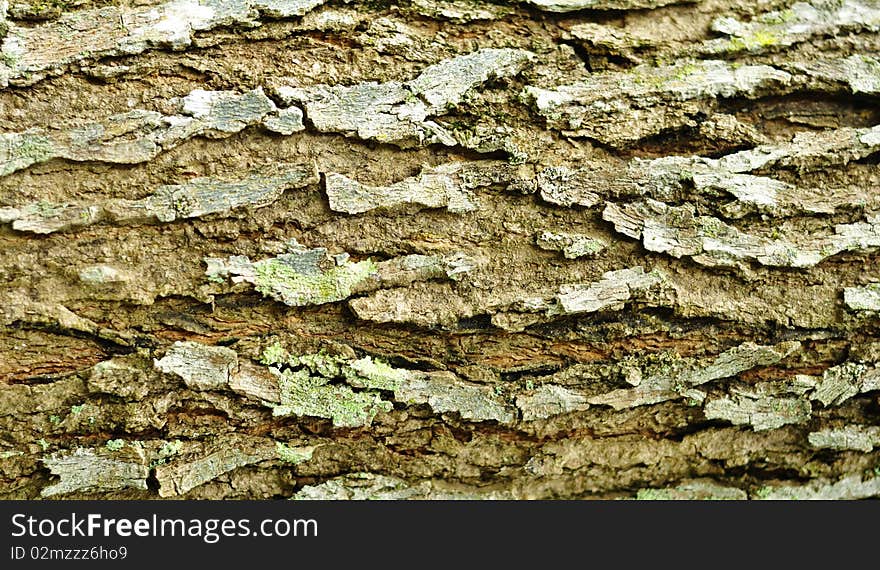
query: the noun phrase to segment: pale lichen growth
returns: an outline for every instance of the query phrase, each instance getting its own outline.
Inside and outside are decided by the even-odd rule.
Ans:
[[[8,133],[0,134],[0,176],[4,176],[33,164],[45,161],[51,158],[55,152],[53,143],[47,134],[34,130],[21,133]]]
[[[264,439],[241,436],[230,436],[227,440],[218,442],[216,449],[196,459],[177,458],[156,466],[155,477],[159,484],[159,497],[170,497],[184,494],[197,487],[241,467],[276,458],[276,448]]]
[[[634,10],[651,9],[674,4],[690,3],[696,0],[522,0],[539,9],[550,12],[563,13],[585,10]]]
[[[841,86],[853,94],[875,95],[880,94],[880,59],[864,54],[857,54],[846,58],[815,61],[791,64],[791,68],[809,76],[813,87],[823,91],[833,91]]]
[[[42,489],[41,494],[44,498],[71,493],[80,493],[118,491],[129,489],[146,491],[149,470],[137,448],[132,446],[132,457],[120,458],[112,458],[104,456],[93,449],[79,448],[71,452],[59,453],[43,459],[43,463],[48,467],[52,474],[60,477],[60,481]]]
[[[640,370],[633,370],[627,373],[627,382],[636,387],[613,390],[587,399],[592,404],[610,406],[618,410],[685,398],[692,398],[699,402],[705,397],[696,387],[725,378],[734,377],[743,372],[757,367],[775,364],[800,348],[800,342],[786,342],[773,346],[758,345],[750,342],[746,342],[720,354],[710,361],[698,359],[681,359],[668,362],[646,373]]]
[[[291,306],[318,305],[346,300],[354,294],[368,292],[383,288],[404,286],[414,282],[435,279],[459,280],[476,266],[477,261],[459,252],[441,256],[428,256],[416,254],[398,257],[382,262],[374,262],[370,259],[355,262],[350,260],[348,254],[330,255],[325,248],[308,249],[292,240],[288,243],[288,253],[254,262],[243,256],[232,256],[225,260],[221,258],[205,258],[208,280],[222,283],[231,276],[233,283],[250,282],[258,292]]]
[[[773,238],[748,234],[711,216],[696,216],[694,205],[670,206],[651,198],[644,201],[622,205],[608,202],[603,212],[603,219],[612,222],[617,231],[632,238],[640,239],[647,250],[665,253],[675,258],[690,257],[696,262],[711,267],[731,267],[747,269],[747,262],[755,262],[765,266],[802,268],[814,266],[827,258],[844,251],[857,251],[880,246],[880,216],[869,215],[866,222],[836,225],[834,234],[796,239]]]
[[[301,271],[295,257],[287,257],[292,254],[284,254],[276,258],[258,261],[253,264],[255,275],[253,282],[256,290],[266,296],[270,296],[286,304],[294,306],[317,305],[343,300],[351,296],[354,287],[363,282],[376,273],[377,267],[370,259],[358,262],[347,262],[340,266],[331,268],[323,272],[315,266],[315,271]]]
[[[541,249],[552,251],[560,251],[566,259],[576,259],[581,257],[592,256],[604,250],[608,246],[603,240],[586,235],[573,233],[544,231],[537,236],[536,243]]]
[[[575,314],[619,310],[630,300],[649,298],[652,291],[660,291],[665,289],[666,279],[660,271],[645,272],[642,267],[633,267],[604,273],[601,280],[588,284],[563,285],[556,298],[558,305],[550,306],[549,313]]]
[[[304,368],[295,371],[284,370],[277,373],[280,390],[280,404],[273,407],[273,414],[277,416],[286,416],[290,415],[318,417],[330,419],[334,426],[352,428],[370,425],[373,419],[378,413],[391,411],[393,407],[391,402],[382,399],[378,392],[356,392],[347,386],[330,384],[331,377],[321,375]]]
[[[1,52],[6,57],[8,69],[5,74],[0,74],[0,87],[5,87],[8,82],[17,85],[30,85],[48,76],[57,75],[74,66],[88,67],[89,63],[110,57],[136,55],[156,48],[184,49],[191,45],[197,33],[203,33],[217,28],[236,25],[248,28],[259,27],[265,18],[288,18],[302,16],[327,0],[171,0],[160,5],[108,6],[86,10],[65,12],[59,19],[35,26],[11,26]]]
[[[290,356],[288,352],[280,343],[276,342],[271,344],[264,349],[260,357],[259,361],[266,365],[281,365],[286,364],[288,359]]]
[[[344,372],[349,384],[355,387],[391,391],[398,390],[410,380],[413,373],[405,369],[395,368],[386,363],[367,356],[359,359],[347,362]]]
[[[0,222],[11,223],[13,230],[38,234],[45,234],[88,226],[102,219],[104,213],[100,206],[79,206],[62,203],[57,204],[41,201],[14,208],[3,208],[0,214]]]
[[[760,145],[754,148],[727,155],[711,163],[722,171],[740,173],[772,168],[794,168],[800,170],[820,169],[835,165],[844,165],[850,162],[864,158],[880,151],[880,125],[869,128],[854,128],[848,127],[819,131],[803,131],[798,133],[789,142]]]
[[[124,221],[145,216],[153,216],[161,222],[170,222],[176,219],[192,218],[229,211],[242,207],[259,208],[264,207],[278,200],[286,189],[298,188],[317,183],[319,179],[314,165],[301,165],[277,163],[236,180],[209,178],[195,178],[184,184],[162,186],[151,196],[141,201],[124,203],[120,201],[112,202],[106,209],[111,210],[116,221]]]
[[[750,498],[765,500],[852,500],[872,498],[880,495],[880,476],[869,476],[851,475],[835,481],[825,478],[815,479],[802,485],[769,485],[761,488],[753,494]]]
[[[829,2],[821,0],[812,0],[808,2],[797,2],[785,10],[768,12],[760,15],[749,22],[742,22],[731,17],[719,18],[713,22],[712,29],[729,37],[729,39],[716,39],[705,42],[699,50],[709,54],[764,51],[770,48],[783,48],[822,35],[834,36],[846,31],[870,30],[875,31],[880,27],[880,10],[871,0],[843,0],[839,2]]]
[[[362,284],[377,273],[377,265],[369,259],[357,262],[345,260],[338,264],[323,248],[308,249],[293,243],[290,252],[254,262],[243,256],[233,256],[226,260],[215,258],[206,258],[206,275],[213,280],[221,280],[231,276],[234,283],[247,282],[253,284],[258,292],[292,306],[316,305],[340,301],[352,295],[354,287]]]
[[[762,145],[753,150],[732,153],[717,159],[695,156],[669,156],[653,159],[634,158],[620,166],[595,165],[574,169],[562,166],[545,168],[537,173],[535,180],[542,199],[549,203],[569,207],[575,206],[590,207],[601,204],[608,199],[650,198],[661,202],[688,202],[694,200],[695,195],[707,198],[723,217],[737,219],[756,213],[781,217],[805,214],[834,214],[837,210],[866,209],[865,196],[830,187],[822,193],[765,175],[751,174],[752,171],[785,168],[812,170],[869,156],[880,149],[880,126],[870,129],[843,128],[813,133],[800,133],[790,142]],[[728,197],[734,200],[717,204]]]
[[[593,184],[593,178],[589,175],[583,176],[590,171],[574,170],[562,166],[546,168],[539,172],[536,178],[536,183],[542,199],[547,202],[568,207],[575,205],[585,207],[591,207],[601,202],[600,196],[597,190],[597,184]]]
[[[263,92],[262,88],[258,88],[243,94],[227,91],[212,91],[196,89],[181,99],[181,113],[203,122],[203,128],[209,132],[216,132],[229,134],[236,133],[272,114],[276,111],[275,105]]]
[[[840,404],[858,394],[876,390],[880,390],[880,370],[872,365],[853,362],[848,362],[827,369],[817,383],[812,399],[818,400],[826,407]]]
[[[361,472],[348,474],[328,480],[316,485],[307,485],[291,497],[295,500],[508,500],[514,498],[508,490],[482,489],[474,487],[454,486],[442,482],[422,481],[412,484],[401,478],[372,473]]]
[[[291,446],[282,442],[276,442],[276,451],[278,458],[283,462],[294,466],[311,460],[317,446]]]
[[[793,80],[789,73],[766,65],[748,65],[736,66],[720,60],[688,60],[669,65],[654,66],[645,64],[623,72],[612,71],[593,74],[583,81],[549,90],[533,86],[526,87],[522,95],[547,121],[547,125],[569,136],[587,137],[614,146],[624,146],[662,132],[699,124],[695,114],[704,113],[686,102],[736,97],[753,98],[786,90]],[[736,121],[728,119],[732,129],[730,134],[749,132]]]
[[[178,440],[173,441],[165,442],[159,450],[158,452],[159,456],[164,458],[173,456],[179,454],[183,446],[182,442]]]
[[[514,10],[511,6],[500,5],[482,0],[459,0],[453,3],[442,0],[413,0],[412,4],[419,14],[437,19],[441,19],[457,23],[486,20],[495,20],[503,17]]]
[[[305,126],[303,120],[303,111],[297,107],[289,107],[287,108],[279,109],[274,116],[270,116],[263,120],[263,124],[268,130],[283,135],[290,135],[305,130]]]
[[[392,402],[383,398],[382,392],[392,393],[394,401],[410,405],[427,403],[436,413],[455,412],[466,420],[481,421],[493,420],[505,423],[513,422],[515,417],[502,400],[488,388],[466,382],[449,373],[439,372],[423,372],[397,368],[369,357],[354,359],[320,353],[315,354],[293,355],[270,347],[271,353],[264,351],[263,361],[276,361],[276,366],[271,368],[279,379],[280,391],[280,404],[272,408],[275,415],[301,415],[328,418],[338,427],[357,427],[369,425],[378,413],[392,411]]]
[[[157,451],[153,459],[150,464],[151,468],[166,464],[173,457],[180,454],[183,448],[183,441],[178,440],[177,440],[163,442]]]
[[[100,285],[124,282],[129,281],[131,278],[125,271],[106,264],[96,264],[83,267],[78,271],[78,278],[84,283],[94,285]]]
[[[533,55],[528,51],[508,48],[499,49],[489,48],[442,61],[424,69],[420,75],[407,82],[363,83],[348,87],[323,85],[301,88],[282,85],[275,90],[279,98],[287,105],[303,105],[309,123],[320,132],[334,132],[403,147],[431,144],[456,145],[457,141],[450,132],[429,118],[444,114],[459,104],[467,93],[490,79],[517,75],[526,65]]]
[[[742,210],[744,206],[756,209],[764,209],[772,211],[778,202],[778,195],[788,189],[790,185],[772,179],[744,174],[733,174],[711,173],[709,174],[694,174],[693,179],[695,188],[700,191],[715,190],[727,192],[737,198],[736,207]]]
[[[742,389],[732,395],[707,401],[704,407],[704,413],[708,419],[724,419],[735,425],[751,425],[755,431],[776,429],[788,424],[799,424],[804,423],[810,419],[812,412],[812,407],[809,401],[800,397],[768,396]]]
[[[477,210],[477,204],[474,196],[464,185],[456,174],[461,168],[460,163],[451,163],[432,168],[424,168],[418,176],[409,178],[388,186],[371,186],[363,184],[340,174],[328,173],[325,177],[325,186],[331,210],[352,214],[356,214],[378,209],[390,209],[411,204],[426,208],[444,208],[453,213],[462,213]]]
[[[176,341],[162,359],[155,360],[154,366],[162,372],[180,377],[190,389],[202,391],[228,388],[231,376],[238,370],[238,358],[235,351],[225,347],[203,345],[199,343],[187,341]]]
[[[106,221],[118,224],[134,224],[154,222],[166,222],[228,212],[242,207],[261,208],[275,202],[287,189],[298,188],[317,183],[319,179],[314,165],[302,165],[277,163],[252,172],[239,179],[214,178],[206,177],[193,179],[187,183],[161,186],[151,195],[141,200],[109,199],[97,204],[85,205],[54,204],[46,202],[37,202],[14,208],[0,208],[0,223],[11,223],[14,230],[42,234],[72,230]],[[105,270],[95,269],[80,275],[84,281],[99,282],[124,278],[121,271],[115,277]]]
[[[844,302],[848,308],[854,311],[863,311],[880,312],[880,283],[873,283],[862,287],[850,287],[844,288]]]
[[[662,500],[666,501],[679,500],[744,500],[748,498],[746,491],[737,488],[722,485],[710,480],[699,480],[685,481],[671,488],[652,488],[640,489],[636,495],[635,500]]]
[[[432,373],[411,373],[407,381],[398,387],[394,393],[396,400],[409,404],[427,404],[437,413],[458,413],[464,420],[479,421],[494,421],[504,424],[514,423],[516,416],[504,400],[489,387],[472,384],[459,379],[454,374],[441,372]]]
[[[428,115],[437,115],[453,109],[458,106],[469,92],[492,79],[497,79],[514,76],[521,72],[535,55],[525,50],[506,48],[486,48],[471,53],[447,59],[426,68],[414,79],[406,83],[407,87],[418,97],[428,104]]]
[[[808,438],[810,445],[817,448],[837,450],[854,450],[866,453],[871,452],[873,448],[880,447],[880,427],[876,426],[854,425],[848,425],[840,428],[831,428],[809,433]]]
[[[558,385],[544,384],[535,390],[516,396],[516,405],[521,410],[523,421],[534,421],[568,413],[587,410],[590,406],[586,397],[577,392]]]
[[[757,431],[779,428],[784,425],[805,423],[812,417],[812,400],[817,400],[825,406],[839,405],[857,394],[880,389],[880,372],[874,367],[852,362],[848,362],[827,369],[821,377],[798,375],[789,380],[759,383],[751,386],[733,385],[728,396],[709,399],[703,408],[708,419],[724,419],[736,425],[749,424]],[[847,435],[832,432],[818,436],[821,442],[822,438],[838,439]]]
[[[275,104],[264,94],[261,87],[245,92],[195,90],[178,102],[179,114],[169,115],[138,109],[111,116],[102,121],[61,131],[33,129],[24,132],[0,134],[0,176],[55,158],[61,158],[73,161],[93,161],[120,164],[134,164],[146,162],[189,139],[200,136],[216,138],[225,137],[269,119],[276,131],[280,116]]]
[[[161,113],[138,110],[70,128],[63,117],[43,129],[0,135],[0,176],[57,158],[88,164],[54,163],[9,177],[0,220],[17,231],[45,234],[101,224],[77,235],[39,239],[10,232],[0,318],[14,333],[8,348],[26,365],[8,387],[11,439],[3,448],[27,450],[5,464],[11,494],[39,493],[48,478],[33,465],[40,455],[88,439],[93,457],[52,457],[44,462],[62,483],[42,493],[147,495],[144,479],[162,496],[289,495],[294,474],[315,483],[297,498],[478,498],[513,494],[450,483],[503,480],[519,493],[536,497],[634,494],[643,499],[744,498],[733,478],[758,465],[760,477],[833,477],[874,466],[869,456],[811,450],[873,451],[880,429],[860,422],[880,386],[872,327],[880,296],[869,261],[880,241],[873,154],[880,150],[880,127],[815,130],[777,142],[811,112],[830,125],[865,125],[878,84],[875,54],[843,57],[864,39],[830,29],[803,53],[841,53],[836,59],[789,63],[778,57],[735,63],[684,59],[607,74],[592,69],[629,65],[619,59],[579,61],[563,30],[591,14],[552,19],[550,32],[527,20],[537,12],[480,0],[448,3],[429,0],[322,12],[301,25],[278,21],[262,31],[242,30],[269,17],[284,18],[322,0],[180,0],[156,5],[149,47],[214,46],[230,37],[263,44],[253,70],[237,69],[234,53],[211,62],[192,52],[167,91],[207,76],[211,85],[249,84],[272,69],[287,69],[309,116],[295,105],[280,109],[258,89],[244,93],[195,90],[178,102],[154,101]],[[365,78],[393,77],[472,45],[532,45],[541,58],[525,76],[543,87],[588,76],[576,95],[568,86],[532,93],[553,129],[598,139],[586,144],[546,130],[512,101],[509,80],[535,59],[519,49],[483,50],[437,63],[394,82],[357,84]],[[3,74],[35,54],[87,73],[93,59],[105,59],[133,75],[173,72],[174,53],[114,60],[117,40],[105,33],[106,50],[69,59],[12,38],[4,46]],[[329,212],[317,196],[282,196],[285,190],[319,182],[315,166],[255,171],[242,179],[189,178],[193,171],[233,172],[300,149],[351,177],[325,172]],[[647,48],[658,57],[706,31],[689,27],[687,9],[609,16],[602,21],[671,37]],[[534,160],[518,165],[491,160],[431,165],[485,144],[485,131],[509,127]],[[435,142],[457,148],[402,151],[369,144],[333,153],[342,137],[311,134],[272,148],[280,137],[249,132],[221,143],[192,137],[223,137],[253,126],[287,136],[307,127],[405,146]],[[60,82],[8,118],[18,128],[49,108],[93,115],[79,99],[46,103],[69,82]],[[88,95],[130,108],[156,88],[123,82],[88,86]],[[410,26],[378,14],[409,15],[420,10],[467,22],[516,12],[502,23],[452,27],[451,34],[420,18]],[[875,491],[821,480],[800,494],[862,496]],[[192,152],[169,154],[115,187],[128,169],[99,163],[142,164],[189,139]],[[131,432],[186,440],[147,443],[150,475],[145,475]],[[164,301],[147,310],[110,291],[139,287]],[[621,32],[596,39],[610,52],[640,48],[638,37]],[[695,149],[718,157],[731,148],[750,148],[721,158],[630,159]],[[780,45],[783,36],[749,33],[739,36],[746,50]],[[596,209],[610,199],[604,218],[639,242],[612,242]],[[791,375],[844,356],[853,360],[816,377]],[[291,234],[353,252],[278,244]],[[364,52],[347,63],[333,56],[336,38]],[[653,0],[582,0],[578,6],[641,5]],[[406,229],[383,213],[445,208],[412,216]],[[777,143],[757,145],[743,127],[755,123]],[[253,11],[252,22],[214,16],[242,5]],[[693,264],[751,270],[748,281]],[[571,35],[607,33],[611,25],[579,24]],[[206,259],[208,280],[198,278],[192,255],[224,255]],[[800,338],[807,344],[753,345],[757,338]],[[65,184],[65,172],[86,169],[98,178]],[[203,218],[134,231],[113,226]],[[58,340],[65,359],[46,357],[45,336]],[[235,295],[252,289],[289,307]],[[69,30],[71,40],[89,48],[84,26]],[[512,28],[533,29],[534,37],[504,40]],[[273,57],[289,48],[298,60],[274,66]],[[213,312],[186,309],[221,295]],[[157,189],[143,186],[168,175],[184,176]],[[657,134],[629,152],[605,151]],[[858,252],[814,268],[815,263],[844,250]],[[723,133],[706,144],[691,139],[716,129]],[[720,483],[677,480],[709,473]],[[106,351],[127,354],[91,366]],[[402,162],[384,170],[381,161],[396,154]],[[805,89],[826,94],[806,105]],[[351,307],[298,308],[347,301]],[[34,195],[59,202],[17,203]],[[35,429],[22,432],[22,409]],[[199,337],[219,346],[173,340]],[[108,7],[108,14],[131,14],[133,9]],[[98,203],[103,183],[114,196]],[[242,212],[278,203],[277,211]],[[640,255],[657,263],[631,267]],[[373,69],[372,60],[401,65]],[[448,482],[418,480],[441,473]],[[391,361],[363,355],[382,350]],[[835,0],[837,6],[875,5]]]

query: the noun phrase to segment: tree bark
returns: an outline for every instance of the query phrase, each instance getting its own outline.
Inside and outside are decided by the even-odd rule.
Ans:
[[[782,1],[580,0],[351,2],[316,0],[148,0],[124,6],[86,1],[72,5],[0,3],[0,449],[0,498],[366,498],[667,499],[864,498],[880,495],[880,264],[880,59],[880,5],[874,0]]]

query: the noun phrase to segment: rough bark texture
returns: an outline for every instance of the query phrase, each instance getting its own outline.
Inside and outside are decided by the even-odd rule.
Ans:
[[[338,0],[146,0],[130,3],[1,1],[0,22],[0,498],[628,498],[651,499],[862,498],[880,495],[880,106],[880,5],[876,0],[751,1],[582,0],[347,2]]]

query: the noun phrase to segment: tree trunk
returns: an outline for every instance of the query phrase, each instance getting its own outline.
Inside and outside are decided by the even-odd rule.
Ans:
[[[880,106],[880,5],[874,0],[784,1],[580,0],[348,2],[317,0],[144,0],[125,6],[87,0],[70,4],[11,2],[0,24],[0,327],[0,498],[862,498],[880,495],[880,264]]]

